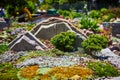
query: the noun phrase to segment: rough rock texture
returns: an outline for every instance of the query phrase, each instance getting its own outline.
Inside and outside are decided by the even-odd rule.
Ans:
[[[119,56],[114,53],[108,48],[104,49],[102,49],[101,52],[99,52],[97,56],[98,56],[99,59],[109,62],[113,65],[119,69],[120,69],[120,56]]]
[[[53,18],[50,18],[44,21],[37,24],[31,31],[37,38],[45,39],[49,39],[53,37],[55,35],[61,32],[65,32],[69,30],[72,31],[77,32],[75,33],[82,34],[80,35],[86,38],[86,35],[81,31],[77,29],[70,23],[66,20],[64,19],[52,17]]]
[[[29,32],[25,32],[24,34],[20,35],[16,38],[10,43],[9,44],[10,50],[18,51],[31,50],[43,50],[47,48],[43,43],[36,38],[33,34]]]
[[[52,17],[53,18],[50,18],[45,21],[39,23],[31,30],[31,34],[32,33],[38,38],[46,40],[50,40],[51,38],[57,34],[62,33],[60,32],[72,31],[76,33],[77,37],[75,44],[76,49],[77,47],[81,47],[81,42],[86,39],[87,36],[84,34],[82,30],[79,30],[72,25],[71,23],[64,19]]]

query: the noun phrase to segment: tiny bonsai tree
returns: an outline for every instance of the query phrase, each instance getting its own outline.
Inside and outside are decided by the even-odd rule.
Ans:
[[[108,41],[107,37],[103,36],[99,34],[93,34],[91,35],[87,38],[87,39],[82,42],[82,47],[87,50],[91,52],[94,51],[99,51],[103,48],[107,47]]]
[[[61,33],[56,35],[52,38],[51,39],[51,43],[58,49],[62,51],[68,51],[66,52],[73,51],[74,47],[73,46],[76,39],[76,36],[74,32],[61,32]]]

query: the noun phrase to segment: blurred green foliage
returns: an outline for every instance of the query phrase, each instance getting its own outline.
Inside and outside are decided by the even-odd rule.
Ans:
[[[19,80],[17,77],[17,73],[19,70],[19,69],[14,67],[13,64],[9,63],[4,63],[0,64],[0,79],[3,80]]]

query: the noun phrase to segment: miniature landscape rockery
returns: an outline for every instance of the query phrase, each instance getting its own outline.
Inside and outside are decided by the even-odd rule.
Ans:
[[[54,8],[47,3],[48,0],[44,0],[42,5],[40,2],[41,6],[39,12],[36,12],[36,14],[31,14],[32,8],[34,8],[33,4],[31,0],[27,2],[31,5],[29,7],[25,7],[21,5],[21,13],[17,7],[14,8],[19,11],[14,13],[14,17],[10,19],[11,22],[10,27],[0,30],[0,80],[120,80],[120,41],[119,36],[120,32],[118,28],[120,27],[119,21],[120,9],[118,8],[111,10],[103,8],[100,10],[87,10],[87,3],[84,2],[84,11],[79,10],[69,9],[71,11],[60,9],[65,1],[66,5],[68,0],[62,0],[55,2],[59,4],[59,10],[53,9],[43,9],[46,8]],[[36,4],[37,7],[40,4]],[[115,22],[116,19],[119,22]],[[69,4],[72,5],[70,1]],[[6,9],[10,7],[9,5]]]

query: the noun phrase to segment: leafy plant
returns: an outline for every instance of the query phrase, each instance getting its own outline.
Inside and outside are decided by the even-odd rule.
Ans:
[[[73,48],[74,41],[75,43],[76,36],[74,32],[61,32],[61,33],[56,35],[51,39],[51,43],[58,49],[64,51],[73,51],[74,47]]]
[[[97,22],[87,17],[83,17],[80,22],[81,26],[80,28],[85,29],[90,29],[95,32],[99,31],[98,30],[98,27]]]
[[[115,18],[115,14],[111,13],[110,13],[106,15],[105,15],[102,17],[103,21],[108,22],[113,18]]]
[[[105,8],[101,8],[100,12],[103,14],[108,10]]]
[[[58,13],[64,17],[65,18],[72,18],[70,19],[77,18],[83,16],[85,15],[80,13],[74,12],[74,9],[69,10],[71,11],[66,10],[62,10],[60,9],[59,8]]]
[[[94,18],[96,19],[101,17],[101,13],[100,12],[96,10],[92,10],[91,12],[90,10],[89,17]]]
[[[78,18],[84,16],[83,14],[75,12],[73,12],[73,18]]]
[[[90,35],[87,39],[82,42],[82,47],[86,49],[86,50],[93,51],[100,51],[101,49],[106,47],[108,43],[108,41],[107,37],[97,34],[92,34],[94,35]]]
[[[108,63],[102,62],[91,62],[87,64],[88,67],[93,70],[95,75],[99,77],[105,76],[106,77],[110,77],[119,76],[120,74],[117,70],[118,69],[116,69]]]

